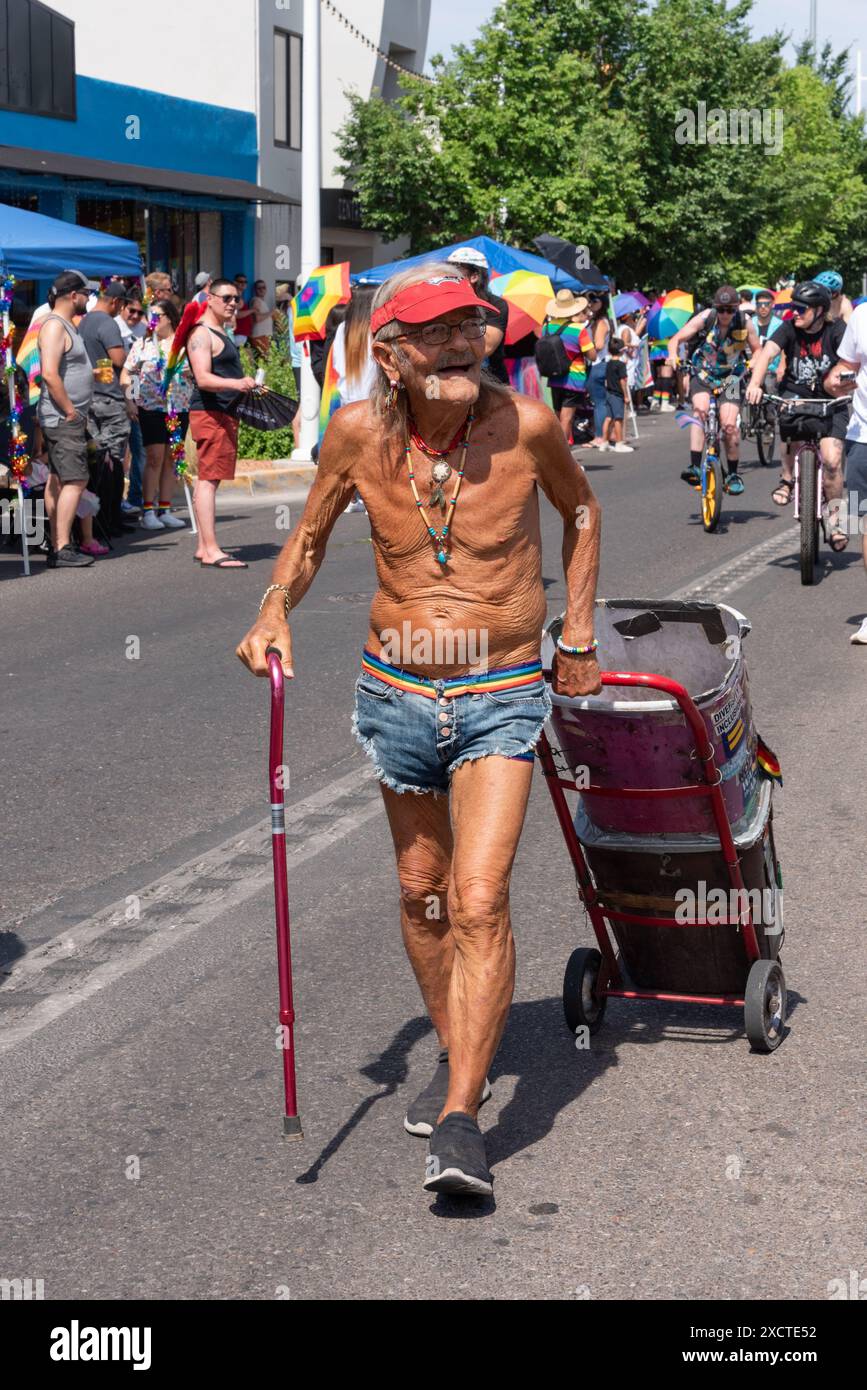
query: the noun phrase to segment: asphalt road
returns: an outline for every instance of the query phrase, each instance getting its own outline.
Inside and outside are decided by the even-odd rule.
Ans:
[[[374,579],[365,517],[340,519],[316,584],[294,617],[297,677],[288,700],[290,871],[303,1145],[282,1141],[271,878],[265,829],[267,693],[233,658],[285,534],[274,506],[231,505],[220,521],[222,539],[252,563],[248,572],[205,572],[192,564],[189,534],[138,537],[87,571],[20,578],[13,551],[0,550],[0,642],[5,728],[0,1021],[0,1098],[7,1158],[0,1277],[44,1278],[46,1298],[827,1299],[829,1282],[867,1269],[859,1204],[864,935],[865,650],[847,641],[867,607],[867,586],[856,550],[825,560],[819,584],[800,586],[794,524],[769,501],[774,473],[748,466],[746,495],[726,501],[722,531],[704,535],[693,494],[678,481],[686,440],[668,418],[641,421],[641,449],[632,456],[590,456],[588,472],[605,510],[601,596],[656,598],[691,588],[734,604],[754,623],[746,651],[758,727],[781,758],[786,786],[776,799],[777,844],[785,875],[790,1034],[772,1057],[750,1054],[737,1010],[610,1002],[605,1025],[583,1052],[565,1029],[559,997],[565,960],[575,943],[593,943],[542,778],[537,774],[512,886],[518,961],[517,997],[493,1071],[494,1097],[482,1113],[496,1185],[492,1203],[433,1200],[421,1190],[426,1144],[403,1133],[404,1105],[428,1079],[436,1045],[400,945],[391,847],[377,792],[349,728],[352,692]],[[552,615],[563,607],[559,522],[543,501],[547,589]]]

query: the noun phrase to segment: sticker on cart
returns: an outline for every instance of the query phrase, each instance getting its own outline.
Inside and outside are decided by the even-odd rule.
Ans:
[[[734,758],[737,753],[746,733],[746,724],[744,718],[744,699],[741,689],[737,687],[724,705],[713,713],[713,724],[722,744],[723,751],[727,760]]]
[[[750,749],[747,742],[743,741],[739,749],[720,768],[720,776],[722,781],[727,781],[733,778],[737,778],[750,758]],[[748,799],[745,792],[745,801]]]

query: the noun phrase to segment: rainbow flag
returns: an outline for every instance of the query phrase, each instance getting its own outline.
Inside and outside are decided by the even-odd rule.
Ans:
[[[28,403],[33,406],[38,402],[41,391],[40,363],[38,347],[38,333],[44,319],[50,311],[46,306],[43,313],[32,320],[16,354],[17,365],[26,373],[28,381]]]
[[[757,735],[757,761],[760,774],[782,786],[783,782],[779,760],[769,747],[765,744],[761,737]]]
[[[333,363],[333,343],[328,353],[320,402],[319,423],[319,437],[320,447],[324,437],[327,426],[331,418],[342,403],[340,396],[337,389],[338,376]]]

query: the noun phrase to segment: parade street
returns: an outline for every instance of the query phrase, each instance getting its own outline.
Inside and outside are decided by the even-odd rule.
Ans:
[[[867,607],[859,537],[839,556],[822,544],[817,584],[801,586],[794,512],[770,501],[778,470],[760,468],[746,443],[743,496],[725,498],[720,532],[703,532],[696,494],[678,480],[688,448],[671,415],[643,418],[634,455],[584,452],[588,476],[604,508],[600,597],[701,597],[732,604],[753,622],[746,648],[755,724],[783,765],[774,823],[784,879],[790,1034],[771,1056],[749,1051],[741,1010],[610,1000],[604,1025],[583,1050],[565,1027],[560,996],[564,966],[575,944],[594,942],[538,764],[511,887],[518,985],[480,1119],[495,1184],[493,1199],[468,1202],[422,1192],[427,1144],[403,1132],[404,1108],[429,1076],[438,1047],[401,945],[392,845],[377,785],[350,728],[353,692],[375,579],[367,516],[340,516],[315,585],[292,617],[296,678],[287,688],[288,838],[301,1144],[283,1141],[267,777],[268,689],[235,659],[283,541],[277,504],[224,499],[220,538],[250,569],[207,572],[194,564],[190,531],[138,532],[89,569],[48,572],[40,556],[25,580],[14,548],[0,550],[0,636],[5,717],[3,869],[0,910],[0,1091],[7,1161],[3,1274],[44,1280],[46,1299],[826,1299],[866,1267],[853,1136],[863,1067],[857,1048],[866,900],[863,870],[865,648],[848,644]],[[560,521],[542,498],[545,585],[550,617],[565,607]],[[289,498],[294,525],[304,504],[301,492]]]

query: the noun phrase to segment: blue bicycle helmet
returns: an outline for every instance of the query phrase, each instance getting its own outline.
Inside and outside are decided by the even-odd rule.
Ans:
[[[814,282],[823,285],[830,290],[833,295],[841,292],[843,288],[843,279],[841,275],[834,271],[829,270],[820,273],[814,277]]]

